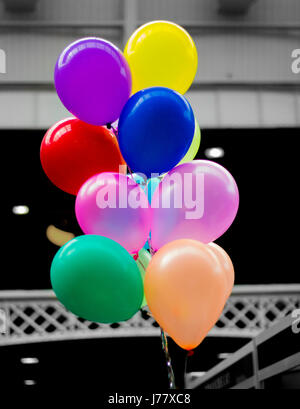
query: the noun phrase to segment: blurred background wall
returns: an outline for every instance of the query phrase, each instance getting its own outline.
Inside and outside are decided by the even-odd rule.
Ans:
[[[296,143],[300,127],[300,73],[293,72],[292,65],[300,49],[300,0],[0,0],[0,123],[1,173],[1,236],[3,240],[0,285],[0,353],[1,368],[0,385],[47,385],[64,385],[73,393],[86,385],[89,392],[92,386],[103,388],[151,388],[167,386],[167,375],[158,337],[115,338],[45,343],[53,334],[61,334],[62,323],[67,322],[67,340],[76,336],[68,326],[74,315],[65,318],[59,306],[54,308],[48,295],[39,289],[50,289],[49,269],[54,255],[59,248],[47,235],[50,226],[77,235],[82,234],[74,214],[74,197],[63,192],[54,186],[42,171],[39,158],[39,147],[45,131],[55,122],[69,115],[56,95],[53,83],[53,71],[57,57],[70,42],[85,36],[99,36],[112,41],[122,49],[134,29],[148,20],[163,19],[178,22],[189,31],[197,45],[199,60],[198,75],[187,94],[202,130],[202,139],[197,158],[213,159],[228,169],[236,179],[240,192],[240,208],[235,222],[218,243],[229,253],[235,267],[237,285],[228,310],[223,315],[226,330],[233,322],[237,330],[257,329],[260,322],[269,323],[299,307],[299,284],[299,272],[295,267],[298,239],[293,240],[299,206],[295,197],[299,184],[290,181],[299,174]],[[190,361],[189,372],[204,372],[248,342],[243,333],[240,337],[224,337],[220,335],[206,338]],[[171,341],[171,356],[179,379],[183,378],[184,354]],[[290,338],[285,349],[277,345],[268,348],[267,356],[290,351]],[[11,335],[6,333],[5,320],[9,323],[12,336],[11,346],[4,343]],[[31,357],[39,364],[23,365],[23,358]],[[213,149],[218,155],[208,156]],[[38,294],[25,290],[38,289]],[[42,336],[32,343],[36,334]]]
[[[300,75],[292,72],[292,51],[300,48],[300,2],[295,0],[103,0],[0,0],[0,48],[6,57],[6,73],[0,74],[0,129],[45,129],[68,114],[58,100],[53,87],[53,67],[59,54],[67,44],[76,39],[85,36],[100,36],[110,40],[123,49],[127,39],[137,26],[154,19],[165,19],[177,22],[185,27],[193,37],[197,45],[199,58],[199,67],[195,81],[187,96],[191,101],[200,125],[205,128],[278,127],[294,127],[300,125]]]

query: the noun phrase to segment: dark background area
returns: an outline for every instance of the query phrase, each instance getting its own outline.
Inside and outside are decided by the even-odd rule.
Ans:
[[[297,174],[298,153],[294,143],[299,133],[299,129],[253,130],[203,130],[198,158],[205,158],[205,149],[215,147],[222,147],[225,153],[224,157],[216,160],[230,171],[236,180],[240,191],[240,208],[236,219],[231,227],[217,242],[231,255],[235,267],[237,284],[282,283],[300,282],[298,269],[292,268],[297,253],[293,248],[292,236],[297,222],[293,215],[298,205],[297,185],[287,184],[291,177]],[[74,213],[74,197],[61,191],[50,182],[42,171],[39,159],[39,148],[44,132],[38,131],[1,131],[2,149],[2,238],[3,267],[1,272],[0,289],[37,289],[50,288],[49,272],[52,259],[58,248],[49,242],[46,236],[46,227],[51,224],[66,231],[81,234]],[[136,338],[104,339],[50,342],[2,347],[0,351],[1,368],[0,381],[2,386],[24,387],[24,379],[33,379],[37,382],[31,389],[63,387],[65,391],[84,391],[131,390],[148,391],[167,389],[168,383],[164,356],[159,338]],[[249,341],[245,339],[222,338],[207,337],[188,360],[187,371],[205,371],[220,362],[219,353],[232,353]],[[182,387],[186,352],[179,348],[170,338],[169,347],[175,373],[177,386]],[[27,205],[31,211],[26,215],[14,215],[11,210],[14,205]],[[39,365],[22,365],[20,359],[25,356],[33,356],[39,359]]]
[[[298,184],[289,184],[290,178],[297,176],[298,153],[294,143],[299,134],[299,129],[249,129],[227,130],[203,130],[200,148],[197,157],[205,159],[204,150],[213,147],[222,147],[225,152],[224,158],[214,160],[228,169],[236,179],[240,192],[240,208],[234,223],[224,235],[217,241],[228,253],[232,259],[236,273],[236,284],[285,283],[296,283],[300,281],[298,269],[291,267],[294,255],[292,236],[296,228],[297,218],[292,218],[293,208],[298,206]],[[49,272],[52,259],[58,247],[49,242],[46,236],[46,227],[52,224],[59,228],[80,235],[81,231],[76,221],[74,209],[75,197],[61,191],[48,180],[41,167],[39,157],[40,145],[44,131],[11,131],[1,131],[2,163],[2,185],[1,189],[2,207],[2,249],[6,267],[2,271],[0,281],[0,290],[9,289],[39,289],[50,288]],[[31,211],[26,215],[14,215],[11,208],[16,205],[27,205]]]
[[[161,341],[159,337],[147,337],[129,338],[96,339],[69,341],[47,342],[0,347],[1,372],[0,370],[0,387],[12,387],[16,390],[29,387],[24,384],[24,380],[31,379],[35,381],[35,385],[30,386],[31,390],[52,389],[63,388],[65,394],[85,392],[97,391],[101,394],[105,391],[144,391],[160,391],[168,389],[168,378],[164,354],[161,347]],[[248,342],[246,339],[218,338],[207,337],[187,360],[187,372],[208,370],[219,362],[218,353],[223,352],[229,353],[235,351]],[[169,349],[175,376],[176,386],[182,390],[184,386],[185,363],[187,352],[182,349],[169,338]],[[20,362],[22,357],[36,357],[40,361],[35,365],[25,365]]]

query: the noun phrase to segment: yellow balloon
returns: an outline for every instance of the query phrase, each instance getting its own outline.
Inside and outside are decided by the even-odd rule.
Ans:
[[[182,159],[176,166],[180,165],[184,163],[191,162],[195,157],[199,149],[201,138],[201,132],[197,121],[195,118],[195,130],[192,142],[188,151],[184,157]]]
[[[61,247],[76,236],[73,233],[65,231],[55,227],[54,225],[49,225],[46,230],[46,235],[49,241],[56,245]]]
[[[155,86],[162,86],[170,88],[182,94],[188,90],[193,81],[196,74],[198,61],[197,50],[193,40],[186,30],[177,24],[166,21],[153,21],[142,26],[133,33],[129,39],[125,48],[124,54],[129,64],[132,75],[132,94],[142,89]]]

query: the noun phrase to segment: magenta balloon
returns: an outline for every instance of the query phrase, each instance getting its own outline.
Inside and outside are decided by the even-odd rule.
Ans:
[[[78,223],[85,234],[94,234],[107,237],[119,243],[130,253],[137,253],[144,245],[149,235],[150,229],[150,222],[151,212],[149,203],[147,198],[140,186],[127,176],[122,174],[105,172],[93,176],[84,183],[78,192],[75,205],[75,210]]]
[[[55,86],[59,97],[66,108],[75,116],[81,120],[90,124],[97,125],[103,125],[113,122],[119,118],[122,109],[129,97],[131,92],[131,73],[127,62],[121,51],[111,43],[99,38],[83,38],[72,43],[62,52],[57,61],[54,74]]]
[[[238,188],[233,177],[224,167],[214,162],[203,160],[197,160],[177,166],[169,172],[158,186],[151,201],[151,238],[153,250],[157,250],[165,244],[171,241],[183,238],[194,239],[206,243],[214,241],[226,231],[232,223],[238,210],[239,198]]]

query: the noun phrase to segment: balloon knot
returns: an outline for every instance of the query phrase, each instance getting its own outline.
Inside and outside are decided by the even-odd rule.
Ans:
[[[111,129],[112,127],[111,123],[107,123],[106,125],[107,129]]]
[[[138,254],[134,254],[133,257],[135,261],[138,259]]]
[[[187,356],[188,354],[188,358],[189,357],[194,355],[194,350],[189,350]]]

